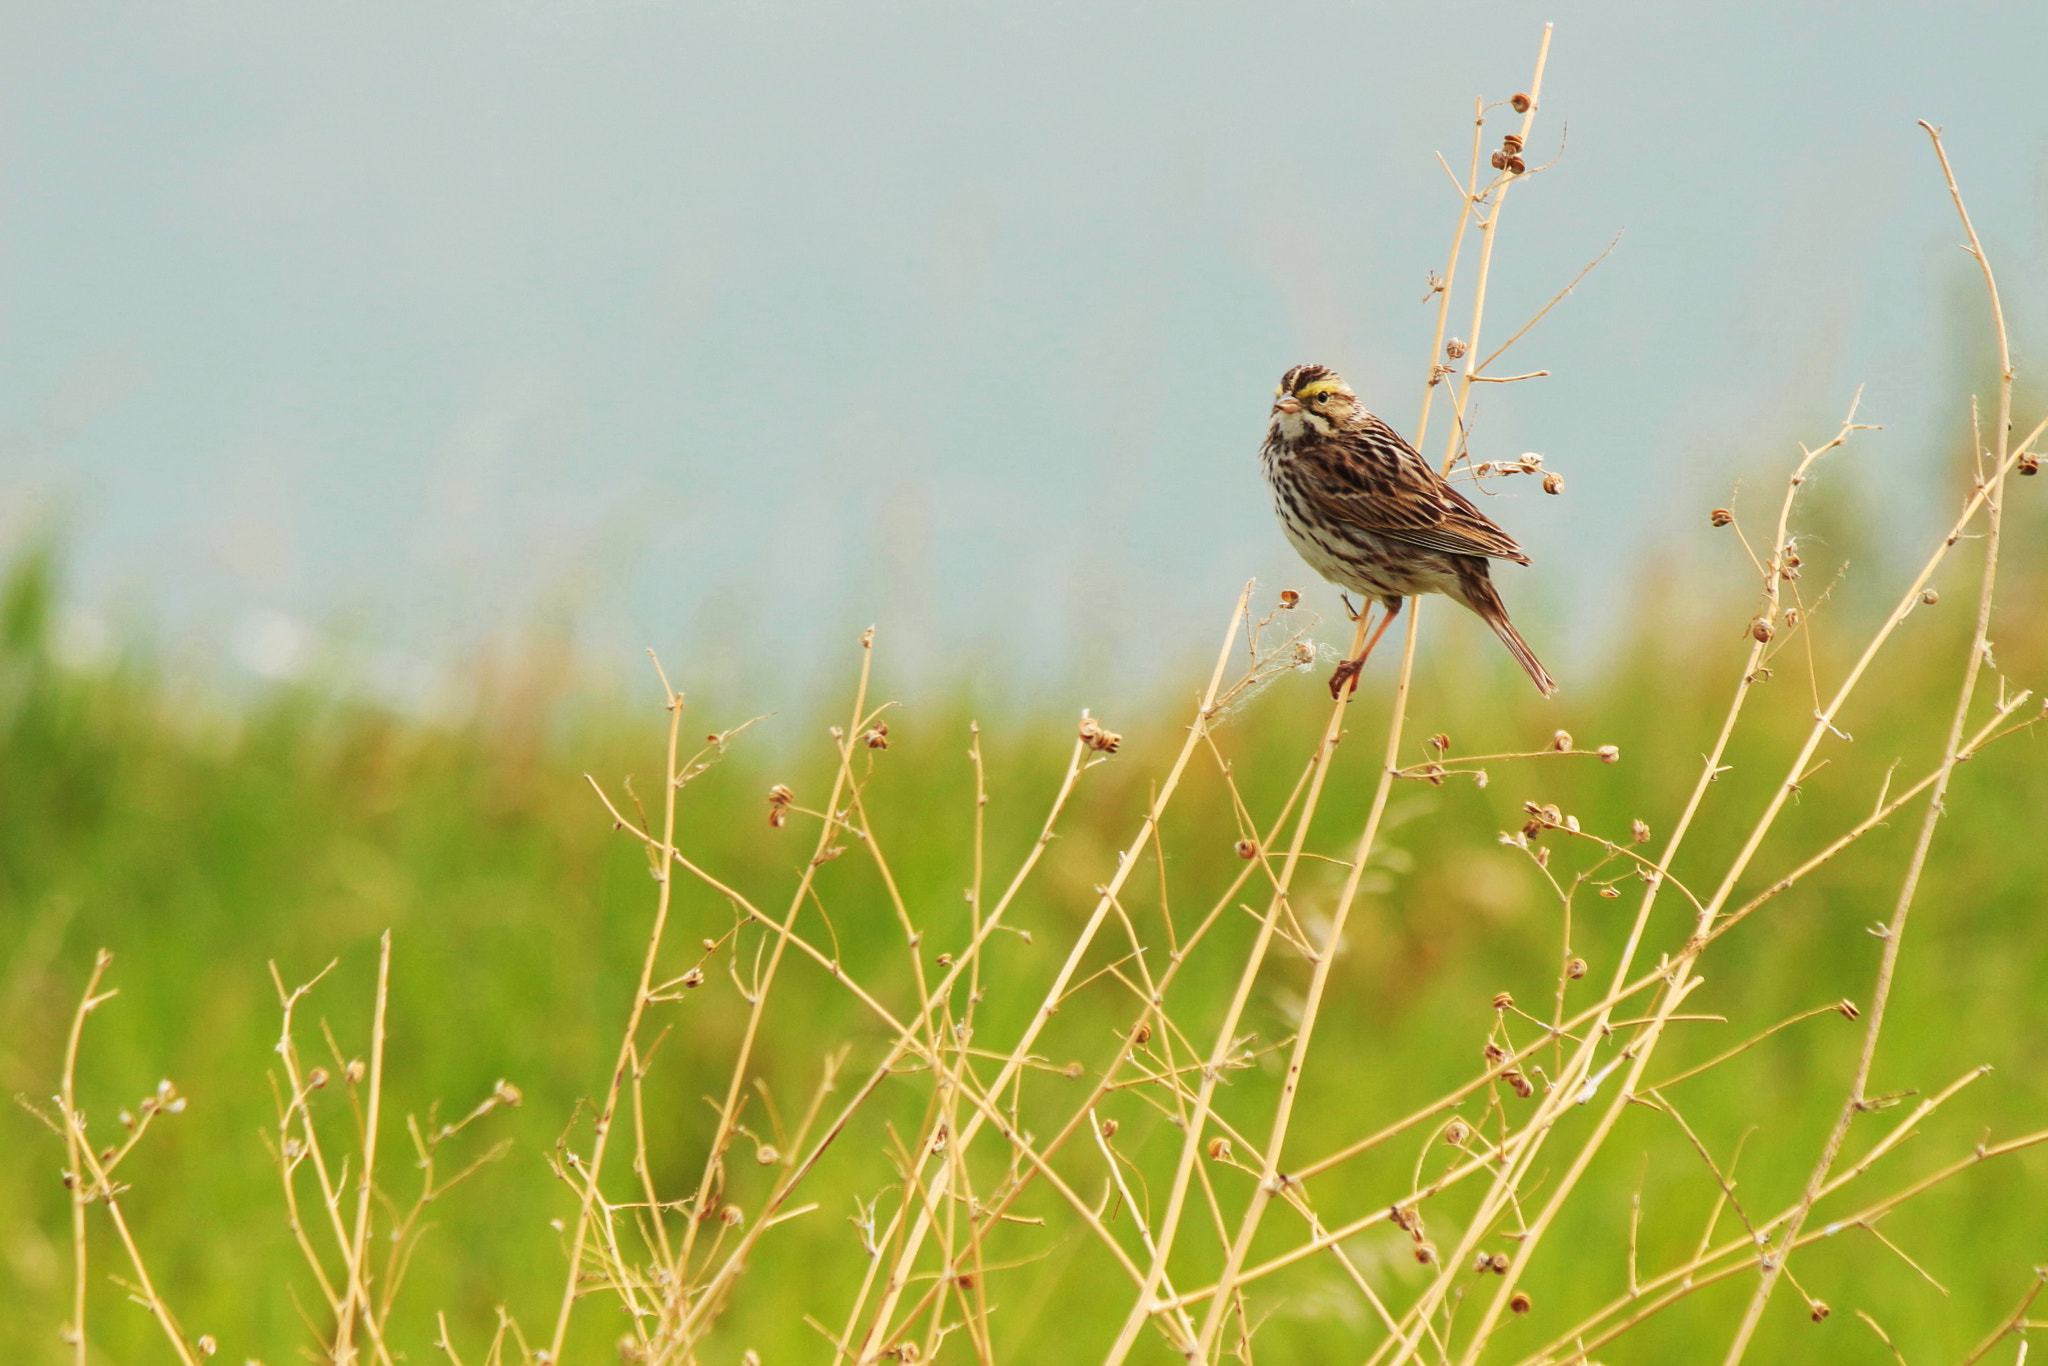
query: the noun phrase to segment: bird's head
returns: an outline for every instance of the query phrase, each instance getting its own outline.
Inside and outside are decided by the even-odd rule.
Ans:
[[[1280,379],[1271,413],[1271,428],[1282,440],[1291,442],[1328,436],[1348,426],[1357,408],[1357,395],[1344,380],[1328,367],[1316,364],[1294,366]]]

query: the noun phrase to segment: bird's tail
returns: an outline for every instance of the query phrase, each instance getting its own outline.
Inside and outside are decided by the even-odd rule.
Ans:
[[[1482,559],[1476,572],[1460,575],[1465,604],[1491,627],[1542,694],[1549,698],[1557,689],[1557,685],[1511,622],[1505,608],[1491,582],[1485,563]]]

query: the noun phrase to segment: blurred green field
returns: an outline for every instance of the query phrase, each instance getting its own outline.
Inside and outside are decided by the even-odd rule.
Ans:
[[[96,948],[111,948],[113,999],[86,1028],[80,1099],[99,1129],[167,1076],[190,1100],[124,1166],[125,1205],[159,1286],[190,1332],[217,1338],[222,1361],[302,1360],[317,1299],[291,1240],[268,1153],[278,1016],[267,960],[295,983],[340,960],[304,1009],[354,1055],[365,1049],[379,933],[394,932],[385,1177],[408,1196],[402,1113],[467,1109],[505,1077],[526,1097],[459,1140],[470,1153],[510,1137],[510,1153],[439,1202],[392,1321],[404,1361],[436,1361],[434,1313],[445,1310],[464,1361],[478,1361],[501,1303],[542,1341],[564,1276],[560,1221],[575,1209],[545,1158],[610,1069],[654,900],[645,855],[612,827],[579,775],[660,788],[660,694],[598,702],[524,676],[486,679],[475,718],[458,725],[413,722],[306,687],[235,704],[180,688],[143,654],[100,671],[67,670],[50,650],[56,563],[31,554],[13,569],[0,622],[0,1083],[37,1102],[55,1090],[67,1021]],[[1290,1153],[1320,1154],[1472,1076],[1501,990],[1541,1011],[1557,969],[1558,911],[1526,858],[1497,840],[1537,798],[1619,837],[1638,816],[1662,833],[1684,797],[1741,663],[1748,580],[1701,520],[1696,569],[1616,594],[1613,612],[1635,616],[1600,687],[1541,704],[1476,628],[1431,604],[1410,735],[1449,732],[1461,753],[1532,749],[1560,725],[1624,758],[1492,764],[1490,786],[1401,784],[1323,1016]],[[1993,1067],[1820,1218],[1830,1217],[1997,1139],[2048,1126],[2048,767],[2030,730],[1961,769],[1907,943],[1874,1089],[1932,1091],[1981,1063]],[[2048,1146],[1967,1171],[1889,1217],[1882,1229],[1943,1291],[1864,1231],[1847,1230],[1794,1260],[1800,1284],[1835,1308],[1818,1326],[1781,1286],[1751,1361],[1889,1361],[1856,1309],[1872,1314],[1912,1363],[1956,1359],[2010,1309],[2048,1254]],[[1073,741],[1065,697],[1030,715],[975,715],[961,692],[900,707],[876,764],[869,811],[929,943],[963,937],[973,809],[967,723],[980,722],[989,775],[989,878],[999,886],[1031,843]],[[1716,946],[1687,1009],[1728,1018],[1676,1027],[1654,1072],[1668,1075],[1800,1009],[1867,996],[1917,807]],[[1641,1183],[1643,1274],[1691,1255],[1715,1192],[1711,1177],[1666,1117],[1632,1108],[1525,1282],[1536,1308],[1501,1331],[1488,1361],[1530,1351],[1623,1288],[1631,1195]],[[866,1262],[847,1216],[894,1179],[885,1122],[914,1131],[926,1092],[911,1083],[886,1088],[806,1184],[821,1208],[770,1233],[704,1361],[829,1361],[808,1314],[838,1331]],[[1033,938],[999,937],[979,1031],[1000,1049],[1029,1014],[1178,744],[1197,682],[1193,668],[1143,716],[1106,716],[1127,738],[1114,760],[1088,772],[1013,920]],[[1935,762],[1965,643],[1972,575],[1946,575],[1944,604],[1911,617],[1864,695],[1744,885],[1760,887],[1868,811],[1887,766],[1915,778]],[[1738,1195],[1752,1212],[1792,1203],[1847,1083],[1861,1028],[1826,1013],[1672,1093],[1722,1163],[1742,1143]],[[678,845],[769,907],[784,904],[816,828],[769,829],[761,796],[778,780],[807,800],[824,791],[856,653],[852,640],[810,715],[766,721],[683,794]],[[1082,1360],[1115,1335],[1129,1291],[1038,1189],[990,1251],[1004,1360]],[[70,1282],[62,1145],[21,1108],[0,1119],[0,1357],[63,1362]],[[649,1091],[657,1185],[678,1195],[693,1186],[744,1008],[720,961],[704,987],[656,1015],[667,1036]],[[1763,689],[1677,873],[1707,877],[1723,866],[1812,712],[1804,658],[1788,653]],[[813,964],[786,964],[757,1068],[786,1114],[802,1108],[825,1054],[846,1040],[857,1076],[887,1041],[869,1016]],[[1334,1269],[1316,1261],[1256,1292],[1266,1361],[1355,1363],[1378,1338],[1363,1302]],[[1222,730],[1219,743],[1254,814],[1268,820],[1298,775],[1327,707],[1320,674],[1287,676]],[[1238,831],[1214,764],[1199,760],[1164,824],[1165,895],[1188,918],[1235,872]],[[2017,483],[1996,662],[2017,687],[2048,685],[2048,628],[2036,480]],[[845,856],[820,873],[843,963],[894,1001],[908,994],[903,940],[869,861]],[[1691,1297],[1595,1355],[1609,1363],[1717,1359],[1752,1284],[1748,1272]],[[1383,726],[1384,661],[1369,676],[1313,836],[1334,853],[1356,836]],[[97,1361],[172,1361],[157,1329],[116,1283],[120,1249],[95,1216],[90,1318]],[[1387,1204],[1432,1154],[1421,1131],[1317,1181],[1317,1204],[1332,1221]],[[1052,1064],[1107,1059],[1132,1007],[1107,977],[1070,1000],[1037,1050]],[[1831,679],[1889,583],[1873,568],[1822,618],[1815,667]],[[1250,1006],[1260,1045],[1286,1038],[1308,970],[1297,955],[1275,954]],[[1187,964],[1179,990],[1191,1002],[1227,996],[1253,923],[1240,915]],[[682,884],[664,965],[679,973],[733,918],[719,897]],[[1179,1135],[1133,1093],[1117,1094],[1120,1143],[1148,1173],[1166,1170]],[[1581,899],[1575,946],[1603,977],[1635,901]],[[1390,1292],[1419,1276],[1403,1237],[1379,1226],[1350,1250]],[[614,1360],[619,1310],[598,1296],[579,1308],[571,1361]],[[1275,1069],[1235,1071],[1220,1104],[1263,1130]],[[720,730],[750,715],[749,698],[692,695],[685,733]],[[1567,1118],[1533,1181],[1555,1180],[1588,1119]],[[1431,1209],[1432,1233],[1448,1246],[1475,1192],[1459,1190]],[[1033,1072],[1028,1101],[1054,1118],[1075,1080]],[[1653,927],[1652,954],[1681,942],[1691,917],[1671,898]],[[1309,875],[1297,902],[1311,918],[1339,881],[1334,867]],[[1275,1210],[1258,1247],[1282,1249],[1300,1227]],[[1162,883],[1142,876],[1130,911],[1156,916]],[[756,1199],[767,1179],[737,1163],[733,1198]],[[1219,1198],[1241,1207],[1249,1178],[1219,1170]],[[1863,1149],[1896,1112],[1857,1122],[1848,1151]],[[877,652],[876,696],[892,696],[886,629]],[[1174,1359],[1154,1337],[1139,1358]]]

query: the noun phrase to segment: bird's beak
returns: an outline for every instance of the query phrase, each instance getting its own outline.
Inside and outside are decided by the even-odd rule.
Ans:
[[[1284,395],[1277,400],[1273,406],[1273,411],[1285,414],[1293,414],[1302,411],[1302,403],[1292,395]]]

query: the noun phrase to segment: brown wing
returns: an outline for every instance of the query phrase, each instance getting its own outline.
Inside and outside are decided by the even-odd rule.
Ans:
[[[1300,488],[1321,518],[1436,551],[1530,562],[1517,543],[1447,482],[1406,441],[1376,417],[1361,415],[1359,425],[1334,440],[1319,442],[1298,451],[1295,458],[1311,466],[1314,473],[1300,481]]]

